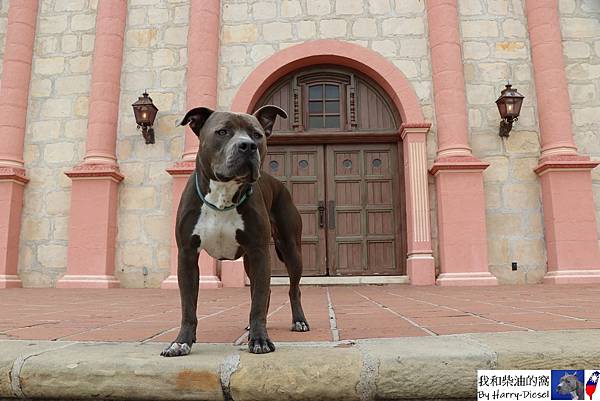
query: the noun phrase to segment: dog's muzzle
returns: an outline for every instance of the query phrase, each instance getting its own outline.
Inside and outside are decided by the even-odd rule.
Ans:
[[[240,182],[254,182],[260,177],[260,156],[257,145],[253,141],[247,140],[241,140],[230,145],[227,151],[227,155],[225,163],[215,166],[214,170],[217,178],[222,181],[226,181],[234,179]]]
[[[248,157],[249,156],[253,156],[258,152],[258,148],[256,144],[254,142],[244,140],[246,141],[241,141],[236,144],[237,146],[237,151],[240,155]]]

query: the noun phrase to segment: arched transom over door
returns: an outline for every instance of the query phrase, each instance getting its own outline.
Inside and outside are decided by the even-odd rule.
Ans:
[[[305,275],[405,275],[406,243],[402,150],[398,143],[399,116],[386,94],[367,78],[353,71],[326,66],[293,72],[273,85],[257,104],[256,108],[266,104],[278,105],[289,113],[289,119],[277,121],[273,135],[269,140],[268,154],[262,169],[286,183],[302,216],[303,225],[302,250]],[[285,267],[278,259],[272,244],[273,275],[286,275]]]

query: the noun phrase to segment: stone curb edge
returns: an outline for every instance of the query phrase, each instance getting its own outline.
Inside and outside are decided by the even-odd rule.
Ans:
[[[163,358],[158,355],[164,344],[68,342],[0,340],[0,399],[81,399],[156,400],[323,400],[430,399],[473,398],[476,392],[476,369],[594,369],[600,367],[600,346],[594,347],[600,337],[599,329],[537,332],[518,332],[361,340],[332,343],[280,343],[275,353],[264,355],[250,355],[245,348],[224,344],[196,344],[190,356],[179,358]]]

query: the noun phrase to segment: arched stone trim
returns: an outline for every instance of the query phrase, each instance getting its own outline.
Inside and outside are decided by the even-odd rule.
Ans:
[[[379,85],[388,95],[399,112],[402,122],[399,133],[404,149],[404,169],[406,187],[407,241],[407,272],[412,285],[435,285],[435,275],[434,260],[432,255],[428,192],[426,188],[427,184],[427,170],[426,137],[430,124],[424,121],[422,110],[414,91],[404,74],[385,58],[372,50],[350,43],[333,40],[315,40],[290,47],[276,53],[261,63],[244,81],[233,100],[231,107],[233,111],[250,112],[268,89],[287,74],[314,65],[328,64],[346,67],[359,71]]]
[[[265,91],[281,78],[292,71],[313,65],[324,64],[333,64],[354,69],[364,74],[376,82],[390,97],[400,114],[403,123],[420,123],[424,121],[422,110],[415,92],[403,73],[388,60],[376,52],[361,46],[346,42],[326,39],[307,42],[287,48],[276,53],[264,61],[249,75],[241,86],[233,100],[231,108],[235,111],[249,112]]]

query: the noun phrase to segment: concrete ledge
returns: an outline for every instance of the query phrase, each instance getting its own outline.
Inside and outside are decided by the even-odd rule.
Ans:
[[[276,353],[264,355],[251,355],[244,348],[230,345],[197,344],[189,357],[164,359],[158,355],[164,344],[94,343],[22,341],[0,341],[0,399],[23,398],[65,399],[172,400],[338,400],[455,399],[474,398],[476,389],[476,369],[579,369],[600,367],[600,347],[593,346],[600,337],[600,330],[572,330],[568,331],[497,333],[368,340],[334,343],[279,343]]]

